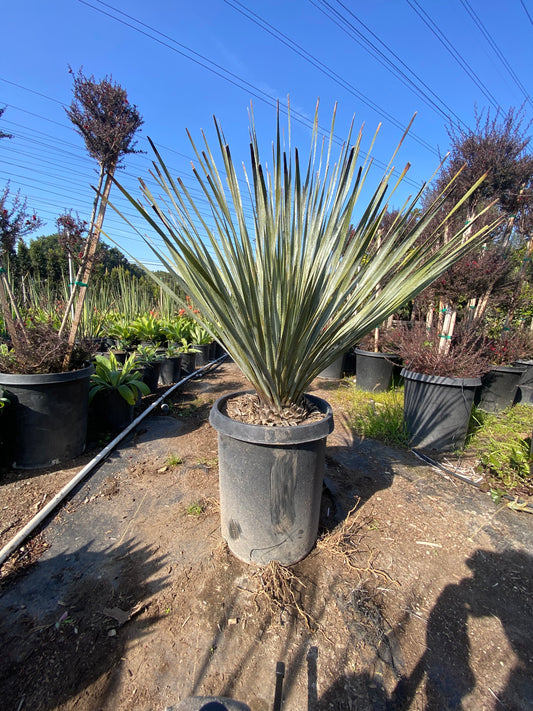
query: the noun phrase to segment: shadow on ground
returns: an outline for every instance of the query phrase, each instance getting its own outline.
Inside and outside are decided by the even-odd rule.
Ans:
[[[101,688],[101,699],[105,699],[112,689],[112,670],[120,661],[124,651],[124,638],[117,633],[118,628],[141,610],[147,598],[165,587],[165,578],[160,574],[165,557],[154,555],[152,550],[130,541],[116,547],[97,552],[91,551],[91,544],[38,562],[33,568],[3,595],[0,601],[0,634],[3,644],[3,658],[0,670],[0,696],[6,709],[29,708],[45,711],[54,709],[98,680]],[[158,617],[146,617],[136,627],[138,637],[149,634]]]

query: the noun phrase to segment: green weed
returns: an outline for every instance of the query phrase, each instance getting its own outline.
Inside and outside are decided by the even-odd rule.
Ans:
[[[170,467],[178,466],[182,464],[183,462],[183,458],[177,454],[173,453],[172,453],[170,454],[169,454],[166,461],[166,465]]]
[[[193,516],[199,516],[205,511],[205,506],[200,502],[195,502],[188,505],[186,509],[186,514]]]
[[[533,461],[530,451],[532,425],[531,406],[518,404],[501,413],[486,413],[478,409],[474,410],[471,422],[471,430],[467,445],[467,453],[473,455],[479,459],[481,467],[487,472],[494,485],[491,490],[492,498],[500,496],[500,485],[508,490],[523,485],[531,476],[531,468]]]

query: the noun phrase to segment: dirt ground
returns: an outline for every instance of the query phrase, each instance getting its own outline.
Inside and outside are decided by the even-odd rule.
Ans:
[[[162,711],[189,696],[219,695],[246,702],[253,711],[273,709],[277,662],[284,662],[284,711],[439,709],[533,709],[533,516],[497,505],[473,487],[439,474],[409,453],[355,437],[345,426],[343,412],[335,400],[336,383],[316,380],[312,391],[333,404],[336,427],[328,442],[320,539],[308,557],[289,569],[251,567],[229,554],[219,532],[216,434],[207,421],[214,399],[246,385],[236,367],[226,363],[200,380],[193,381],[169,397],[170,411],[164,415],[159,409],[142,423],[1,569],[0,622],[2,661],[0,668],[0,707],[7,710]],[[67,468],[37,472],[4,472],[0,479],[0,546],[4,545],[99,449],[93,448]]]

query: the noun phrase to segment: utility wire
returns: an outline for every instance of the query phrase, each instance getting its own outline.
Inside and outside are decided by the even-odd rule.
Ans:
[[[372,30],[358,18],[354,14],[351,10],[338,0],[338,4],[358,23],[364,28],[364,32],[359,31],[341,12],[337,10],[326,0],[308,0],[313,5],[383,66],[398,78],[406,86],[418,96],[440,116],[449,122],[453,116],[458,123],[466,127],[464,121],[411,69],[401,60],[399,56],[386,46]],[[388,51],[427,91],[418,85],[392,60],[372,42],[368,38],[369,33]],[[429,92],[434,98],[429,96]]]
[[[425,10],[421,8],[417,0],[405,0],[418,16],[437,38],[463,70],[482,92],[487,99],[498,112],[503,110],[494,96],[477,75],[468,65],[461,55],[447,38],[437,25],[433,21]]]
[[[488,43],[491,48],[510,75],[515,83],[524,95],[526,101],[532,106],[533,106],[529,93],[521,82],[510,64],[503,54],[492,36],[486,28],[477,14],[473,9],[468,1],[469,0],[460,0],[461,3],[470,16],[474,23]]]
[[[521,4],[528,18],[530,23],[533,25],[533,19],[526,6],[524,0],[521,0]]]
[[[276,39],[313,66],[377,113],[380,117],[384,117],[397,128],[403,129],[404,125],[385,109],[374,102],[367,96],[358,90],[349,82],[332,69],[305,50],[302,46],[245,6],[237,0],[224,0],[224,2]],[[408,135],[433,154],[438,156],[438,151],[430,144],[413,132]]]
[[[279,101],[246,80],[199,53],[182,44],[170,36],[101,0],[94,1],[131,21],[127,21],[91,4],[86,0],[77,1],[143,35],[204,68],[240,89],[244,89],[256,98],[270,106],[277,108],[282,113],[287,115],[289,111]],[[313,125],[313,121],[304,114],[292,108],[290,114],[292,119],[310,129]],[[373,165],[382,169],[387,169],[387,164],[374,157]],[[404,182],[419,190],[420,183],[406,177]],[[329,129],[318,125],[320,135],[329,136]],[[343,139],[334,135],[333,141],[340,146],[344,143]],[[361,154],[364,158],[367,154],[361,150]],[[155,33],[158,37],[149,33]]]

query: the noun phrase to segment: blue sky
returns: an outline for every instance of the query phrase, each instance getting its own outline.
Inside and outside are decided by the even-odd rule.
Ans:
[[[305,0],[175,0],[110,0],[30,0],[3,4],[0,52],[0,107],[7,106],[0,127],[15,138],[0,140],[0,188],[9,180],[13,192],[19,190],[45,222],[40,234],[54,233],[56,218],[69,209],[88,219],[97,169],[63,110],[72,100],[72,78],[67,65],[99,79],[109,74],[124,87],[144,118],[138,147],[148,151],[147,135],[158,145],[172,171],[190,183],[192,152],[185,129],[198,139],[202,128],[214,142],[212,115],[220,120],[237,166],[248,158],[248,108],[252,100],[257,129],[266,157],[275,131],[275,103],[290,97],[293,113],[292,142],[306,155],[310,135],[308,123],[320,98],[321,125],[329,126],[333,105],[338,102],[336,134],[343,139],[355,114],[355,126],[365,125],[364,149],[368,145],[379,122],[383,124],[373,154],[377,165],[372,175],[377,180],[414,112],[418,115],[394,165],[412,164],[401,199],[430,177],[448,147],[447,118],[473,128],[475,110],[520,108],[533,88],[533,0]],[[120,247],[151,266],[155,259],[139,236],[108,210],[105,229]],[[137,195],[137,177],[147,177],[151,155],[129,155],[119,179]],[[114,190],[112,196],[128,215],[133,215]],[[524,104],[527,119],[533,116],[530,99]]]

